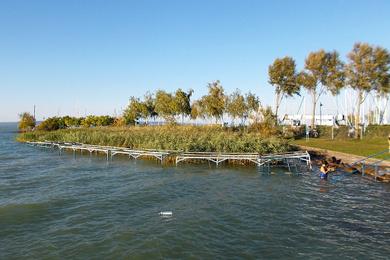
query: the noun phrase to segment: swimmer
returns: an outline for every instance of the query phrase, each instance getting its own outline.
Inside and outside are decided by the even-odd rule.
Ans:
[[[323,163],[320,169],[320,178],[323,179],[327,179],[328,173],[330,170],[326,164],[324,163]]]

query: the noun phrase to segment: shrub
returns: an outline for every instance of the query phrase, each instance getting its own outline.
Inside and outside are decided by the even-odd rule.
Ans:
[[[36,121],[34,117],[34,116],[27,112],[25,112],[19,115],[20,119],[18,126],[19,130],[24,131],[32,130],[35,126],[36,125]]]

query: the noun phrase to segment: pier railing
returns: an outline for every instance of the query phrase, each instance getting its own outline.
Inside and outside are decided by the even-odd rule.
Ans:
[[[271,167],[276,166],[286,166],[291,171],[294,166],[298,172],[298,164],[303,162],[311,170],[311,160],[308,152],[295,152],[261,155],[257,153],[229,153],[207,152],[184,152],[164,150],[142,149],[134,149],[123,147],[119,147],[65,142],[52,142],[46,141],[44,142],[26,142],[30,145],[49,148],[58,148],[60,156],[63,150],[72,150],[75,157],[77,151],[81,152],[85,151],[89,152],[90,156],[94,153],[100,152],[105,154],[107,159],[108,160],[118,154],[127,155],[131,158],[136,159],[140,157],[153,157],[157,159],[161,162],[168,156],[176,158],[176,165],[183,161],[204,160],[209,161],[218,165],[223,162],[228,161],[244,161],[253,163],[262,168],[266,168],[269,172]]]
[[[385,166],[381,165],[382,163],[390,158],[390,154],[389,149],[388,149],[381,151],[361,159],[354,162],[349,166],[354,167],[361,165],[360,166],[360,171],[363,177],[364,176],[370,168],[374,173],[374,178],[376,181],[379,176],[381,171],[385,172],[383,173],[388,173],[389,166]],[[373,162],[372,159],[373,159],[379,156],[380,155],[386,155],[381,158],[383,159],[379,159]]]

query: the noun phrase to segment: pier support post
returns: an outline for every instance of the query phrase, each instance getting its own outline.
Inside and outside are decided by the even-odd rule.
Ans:
[[[378,170],[379,170],[378,167],[379,169],[378,165],[375,165],[375,181],[377,180]]]

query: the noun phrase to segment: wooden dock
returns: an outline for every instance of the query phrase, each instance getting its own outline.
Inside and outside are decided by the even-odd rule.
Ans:
[[[27,142],[29,145],[48,148],[57,148],[60,156],[63,150],[68,150],[73,151],[73,155],[76,156],[76,152],[80,152],[82,154],[84,150],[89,153],[91,157],[93,153],[104,153],[108,161],[110,159],[112,160],[114,156],[119,154],[126,155],[130,158],[137,159],[141,157],[153,157],[161,162],[168,157],[176,157],[176,165],[185,161],[192,161],[196,160],[214,162],[217,166],[221,163],[228,161],[249,162],[255,164],[263,171],[270,172],[270,167],[287,167],[289,171],[297,170],[296,172],[302,171],[302,166],[304,166],[311,171],[311,160],[308,152],[296,152],[276,154],[262,155],[255,153],[227,153],[205,152],[188,152],[164,151],[145,149],[145,150],[120,147],[95,145],[77,143],[57,142],[52,142],[47,141],[43,142]]]

